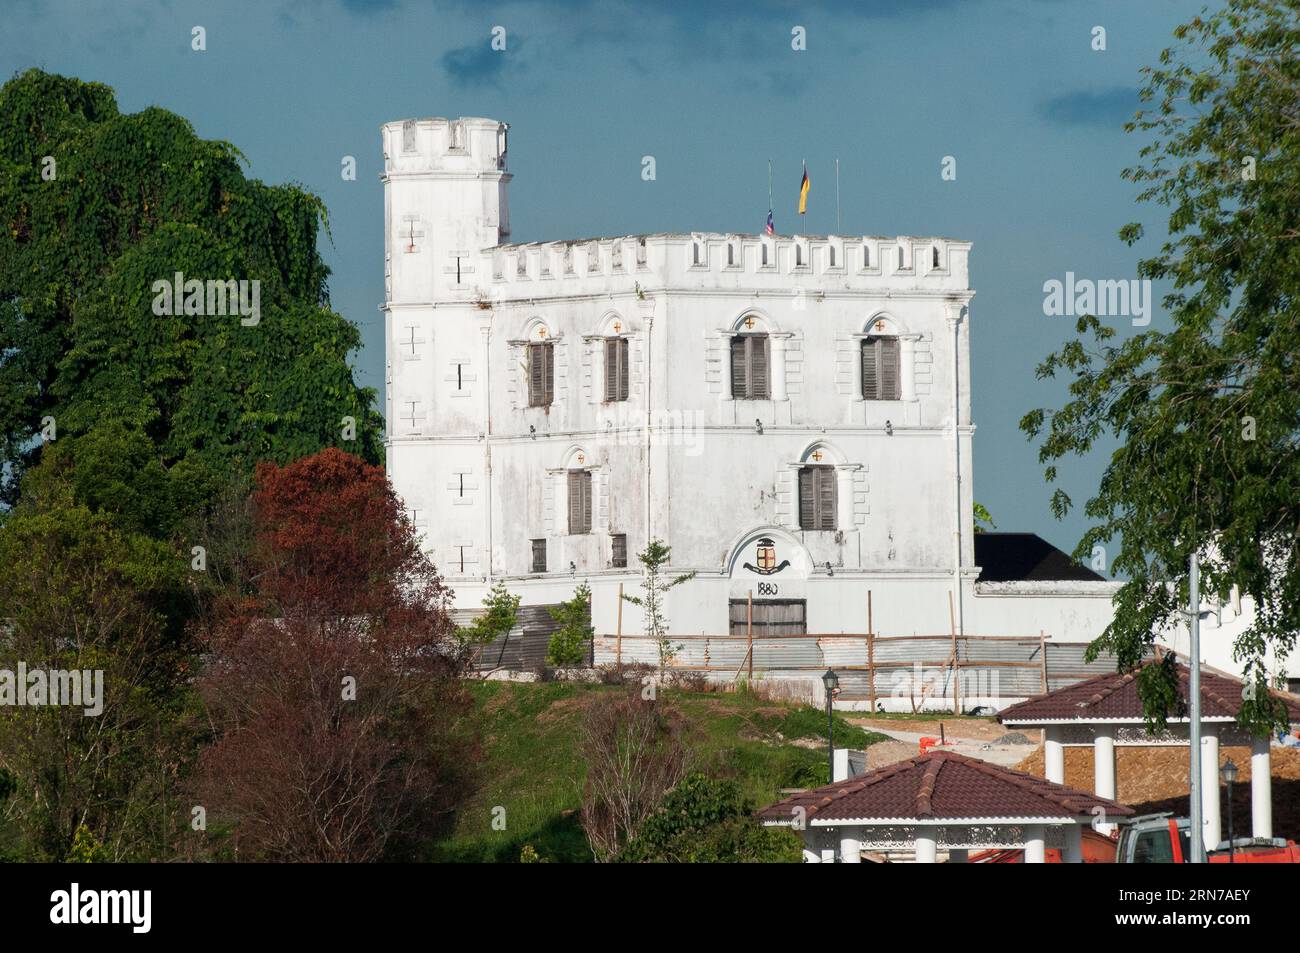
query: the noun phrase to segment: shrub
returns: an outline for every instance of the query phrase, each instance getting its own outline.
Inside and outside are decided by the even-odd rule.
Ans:
[[[581,731],[580,752],[588,767],[580,820],[597,861],[611,861],[659,804],[664,794],[680,781],[685,774],[686,754],[684,738],[689,726],[684,716],[665,702],[634,689],[598,696],[587,706]]]
[[[764,828],[753,816],[753,807],[742,799],[738,786],[732,781],[712,779],[702,774],[691,774],[666,795],[658,808],[644,823],[617,859],[626,862],[715,863],[720,862],[798,862],[802,856],[799,839],[786,829]]]

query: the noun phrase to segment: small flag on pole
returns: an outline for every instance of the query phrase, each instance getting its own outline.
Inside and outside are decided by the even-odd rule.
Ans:
[[[776,234],[775,233],[773,213],[770,208],[766,221],[765,232],[768,236]]]
[[[807,208],[807,202],[810,189],[810,181],[805,162],[804,165],[800,193],[799,206],[798,210],[800,215],[805,215]]]

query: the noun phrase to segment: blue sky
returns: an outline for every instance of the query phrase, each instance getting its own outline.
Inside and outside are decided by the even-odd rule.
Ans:
[[[365,346],[355,359],[362,382],[382,389],[382,218],[379,125],[403,117],[478,115],[511,122],[512,238],[517,241],[674,230],[759,231],[767,212],[767,159],[774,161],[777,230],[793,231],[801,159],[807,159],[814,185],[806,231],[834,231],[834,158],[840,157],[843,233],[943,235],[971,240],[975,494],[1003,530],[1031,530],[1070,550],[1086,526],[1078,516],[1053,520],[1035,452],[1016,426],[1026,409],[1059,404],[1063,388],[1034,380],[1035,363],[1066,338],[1073,319],[1043,315],[1043,283],[1068,271],[1092,278],[1134,278],[1137,252],[1116,239],[1120,225],[1140,219],[1157,235],[1164,216],[1133,204],[1134,188],[1119,178],[1142,142],[1120,128],[1136,106],[1141,66],[1155,63],[1175,27],[1203,9],[1190,0],[863,0],[857,3],[697,3],[547,2],[481,3],[416,0],[114,0],[8,0],[0,40],[0,71],[5,77],[32,66],[110,84],[125,112],[156,104],[185,116],[203,137],[229,140],[250,159],[249,174],[268,182],[296,182],[321,196],[330,210],[332,242],[325,245],[334,307],[361,327]],[[1061,467],[1063,483],[1081,507],[1105,461],[1097,457]],[[939,163],[946,154],[957,158],[957,180],[942,181]],[[491,30],[507,29],[507,53],[490,51]],[[640,159],[656,156],[657,180],[642,182]],[[357,181],[339,176],[344,155],[358,159]],[[207,31],[207,51],[189,49],[195,24]],[[791,50],[791,28],[807,30],[807,51]],[[1106,28],[1106,51],[1091,49],[1093,26]],[[1157,305],[1152,327],[1169,323]]]

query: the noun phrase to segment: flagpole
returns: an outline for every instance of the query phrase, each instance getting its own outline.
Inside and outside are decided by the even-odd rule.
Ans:
[[[769,212],[772,212],[772,161],[769,157],[768,163],[769,179]]]
[[[840,195],[839,157],[837,157],[835,161],[836,177],[836,229],[837,235],[841,230]]]

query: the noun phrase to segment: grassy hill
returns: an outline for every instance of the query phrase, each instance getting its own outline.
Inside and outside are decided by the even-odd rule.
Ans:
[[[577,818],[586,772],[578,751],[583,706],[597,693],[625,690],[610,686],[564,683],[476,682],[472,688],[481,710],[484,738],[484,785],[459,813],[452,837],[442,844],[435,858],[443,861],[516,862],[524,845],[531,845],[543,859],[561,862],[586,862],[592,858]],[[825,713],[814,708],[766,700],[746,691],[725,694],[661,690],[661,697],[670,700],[694,725],[691,769],[734,780],[757,808],[778,799],[781,788],[814,786],[828,782]],[[862,749],[886,738],[851,725],[836,715],[835,736],[836,745]],[[505,808],[505,830],[493,830],[493,818],[501,815],[499,808]]]

